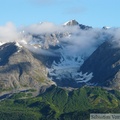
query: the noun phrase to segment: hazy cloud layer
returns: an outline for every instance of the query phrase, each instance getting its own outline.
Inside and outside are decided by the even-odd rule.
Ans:
[[[54,0],[30,0],[31,2],[37,4],[42,5],[44,5],[42,4],[47,5],[51,3],[54,3],[56,1]]]
[[[108,30],[96,28],[87,30],[80,30],[78,26],[74,26],[70,27],[71,26],[65,26],[61,25],[61,26],[53,24],[54,23],[44,22],[39,24],[34,24],[24,28],[25,31],[31,34],[39,35],[40,34],[61,33],[70,33],[71,35],[71,36],[60,38],[62,39],[59,39],[61,45],[62,42],[66,42],[69,43],[65,46],[64,50],[68,55],[75,54],[83,55],[88,56],[101,44],[105,41],[111,39],[111,36],[117,37],[114,39],[118,39],[119,35],[118,33],[119,29],[116,29],[116,31],[113,29],[108,29]],[[45,51],[44,53],[46,53]]]
[[[72,13],[72,15],[84,13],[86,10],[84,7],[80,7],[79,5],[79,7],[75,6],[75,7],[68,8],[65,12],[65,14],[67,14],[71,15]]]
[[[72,2],[72,0],[29,0],[33,2],[44,3],[57,2],[65,2],[63,3],[68,2]]]
[[[73,32],[71,31],[77,32],[77,31],[76,27],[78,26],[74,27],[66,27],[62,25],[56,25],[52,23],[48,22],[42,22],[44,23],[35,24],[29,25],[31,26],[23,27],[24,30],[30,33],[35,34],[51,33],[58,32]]]
[[[46,22],[41,23],[37,24],[33,24],[29,26],[24,26],[24,27],[20,29],[15,27],[13,23],[10,22],[3,26],[0,26],[0,42],[5,42],[16,41],[21,43],[23,40],[27,42],[27,43],[33,40],[33,34],[35,35],[56,33],[69,33],[71,34],[66,37],[60,38],[59,39],[60,42],[57,44],[65,43],[63,42],[69,43],[64,47],[64,51],[69,54],[67,55],[77,54],[89,56],[97,47],[105,41],[107,40],[111,40],[111,39],[118,42],[118,46],[120,43],[120,28],[111,28],[107,30],[103,29],[95,28],[87,30],[80,30],[78,26],[72,27],[65,26],[61,25],[56,25],[52,23]],[[40,53],[40,52],[44,54],[55,55],[54,51],[40,50],[42,49],[37,50],[31,46],[31,48],[27,46],[30,46],[28,45],[24,45],[35,52]],[[44,42],[46,41],[44,40],[43,40]]]
[[[106,40],[107,34],[105,35],[103,34],[104,30],[98,29],[91,29],[86,31],[82,30],[77,30],[80,31],[76,34],[73,34],[70,38],[62,39],[62,41],[67,41],[69,43],[66,47],[66,50],[65,51],[73,55],[77,54],[81,55],[85,55],[86,57],[90,55],[98,46]]]
[[[65,4],[69,2],[74,2],[71,0],[27,0],[35,4],[40,5],[52,5],[52,6],[56,4],[59,4],[57,5],[61,4]]]

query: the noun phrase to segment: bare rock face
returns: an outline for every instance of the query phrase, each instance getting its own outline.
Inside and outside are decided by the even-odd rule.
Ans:
[[[81,71],[84,73],[88,72],[89,73],[93,72],[93,77],[89,82],[93,84],[93,85],[109,87],[115,88],[119,89],[120,87],[120,47],[118,47],[116,42],[114,41],[107,41],[105,42],[100,46],[98,48],[84,63],[81,67],[80,70]]]
[[[5,90],[19,89],[24,88],[37,88],[42,86],[49,85],[53,84],[53,82],[47,78],[47,73],[46,69],[41,62],[34,58],[31,52],[25,48],[21,46],[18,47],[16,44],[17,43],[7,43],[1,46],[0,47],[0,90],[4,91]]]

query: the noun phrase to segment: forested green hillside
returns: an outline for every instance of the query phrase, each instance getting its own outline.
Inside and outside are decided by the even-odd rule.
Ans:
[[[82,88],[70,91],[63,89],[58,87],[52,86],[43,94],[38,96],[39,97],[31,97],[27,95],[26,99],[25,94],[21,93],[15,94],[10,98],[0,102],[0,120],[85,120],[89,119],[90,113],[120,113],[120,92],[119,92],[115,90],[106,90],[99,87],[82,87]]]

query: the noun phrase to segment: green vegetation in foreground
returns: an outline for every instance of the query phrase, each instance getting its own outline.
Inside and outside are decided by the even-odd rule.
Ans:
[[[26,98],[24,93],[14,94],[11,98],[0,102],[0,120],[89,120],[90,113],[120,113],[120,92],[115,90],[108,91],[103,89],[99,87],[83,87],[79,89],[71,91],[68,91],[64,89],[58,87],[52,86],[43,94],[37,97],[32,98],[28,98],[29,94]]]

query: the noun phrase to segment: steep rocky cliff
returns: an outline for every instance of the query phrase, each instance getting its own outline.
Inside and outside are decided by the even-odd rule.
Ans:
[[[41,62],[34,58],[31,52],[22,46],[17,43],[7,43],[1,46],[0,47],[0,89],[1,91],[8,90],[16,89],[18,90],[24,88],[39,88],[42,86],[48,86],[52,84],[53,84],[53,82],[47,78],[47,73],[46,69]]]

